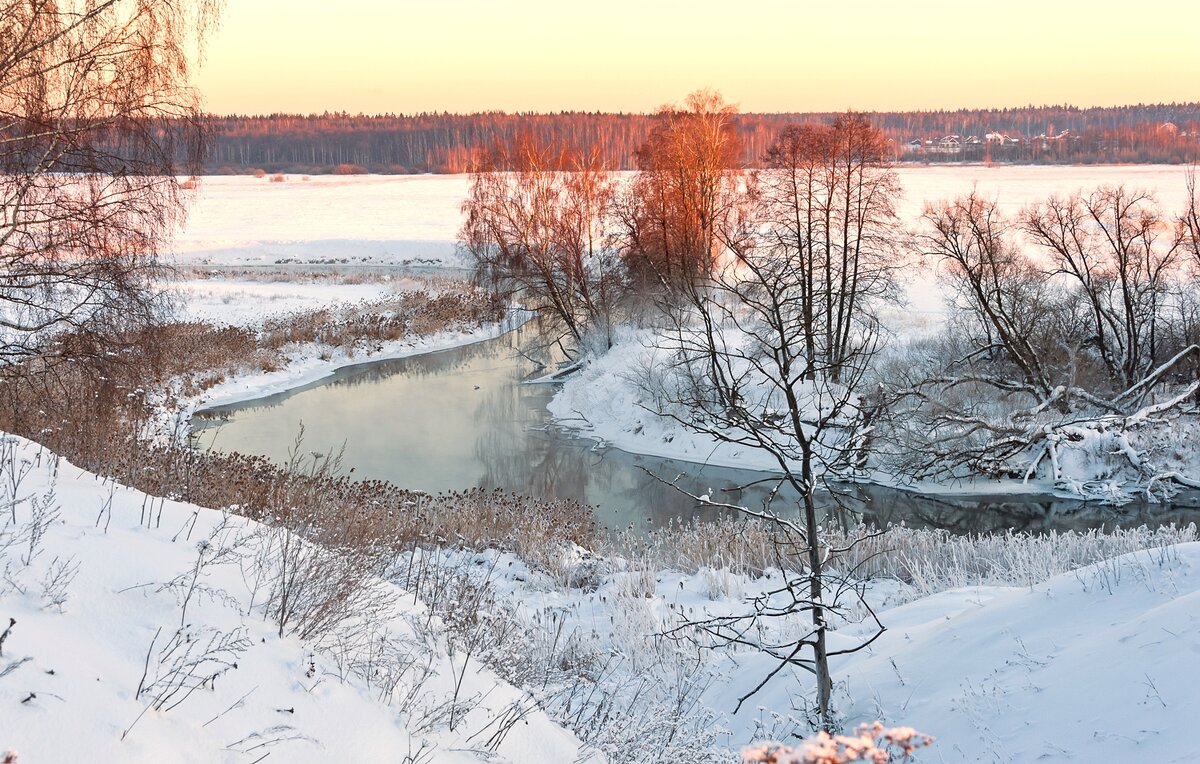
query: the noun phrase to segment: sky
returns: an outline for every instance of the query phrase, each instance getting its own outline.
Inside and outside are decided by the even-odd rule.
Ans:
[[[210,111],[217,113],[482,111],[650,111],[702,87],[715,88],[744,111],[874,111],[1070,103],[1079,106],[1200,100],[1200,4],[1196,0],[1080,1],[1076,0],[919,0],[912,2],[777,0],[420,0],[227,0],[220,26],[210,38],[195,80]]]

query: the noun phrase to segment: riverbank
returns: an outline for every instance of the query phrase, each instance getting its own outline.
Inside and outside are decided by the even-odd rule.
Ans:
[[[197,321],[220,327],[230,327],[262,334],[272,325],[318,321],[331,325],[347,324],[345,333],[334,340],[284,341],[269,363],[185,372],[168,381],[167,389],[155,393],[154,438],[185,439],[189,432],[188,424],[195,412],[206,407],[223,406],[293,390],[316,382],[352,365],[407,357],[458,347],[500,336],[526,317],[518,311],[509,311],[501,320],[463,321],[447,329],[430,333],[399,331],[370,335],[349,325],[355,320],[377,323],[398,320],[397,308],[408,296],[435,299],[460,292],[460,286],[405,276],[394,277],[385,271],[382,277],[347,281],[344,277],[323,275],[316,280],[272,280],[220,278],[188,279],[175,286],[180,321]]]
[[[694,432],[683,424],[692,414],[685,409],[663,405],[654,392],[664,384],[669,352],[651,330],[626,328],[618,332],[616,345],[603,354],[589,359],[578,372],[566,378],[548,408],[558,422],[586,436],[628,452],[715,466],[776,472],[780,469],[773,456],[763,451],[720,441],[710,435]],[[1132,464],[1128,453],[1160,455],[1163,475],[1178,474],[1200,485],[1200,427],[1193,416],[1157,422],[1146,416],[1140,428],[1128,430],[1125,450],[1112,447],[1100,432],[1090,434],[1079,427],[1080,436],[1061,440],[1055,464],[1057,476],[1046,471],[1051,461],[1029,453],[1029,471],[1021,478],[996,479],[963,474],[938,481],[907,479],[885,469],[877,462],[855,474],[855,480],[931,497],[1010,496],[1081,499],[1119,505],[1140,499],[1154,504],[1160,500],[1146,491],[1146,476]]]

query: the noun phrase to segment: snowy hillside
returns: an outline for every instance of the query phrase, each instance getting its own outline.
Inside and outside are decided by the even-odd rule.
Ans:
[[[377,581],[371,614],[345,613],[305,643],[266,617],[282,583],[277,532],[243,518],[172,501],[160,501],[98,479],[21,439],[4,438],[5,491],[0,529],[0,612],[4,626],[15,620],[0,644],[0,751],[17,750],[22,762],[116,761],[179,762],[334,761],[444,762],[497,761],[572,761],[580,754],[577,740],[530,706],[524,694],[449,652],[438,636],[438,624],[414,598],[392,585]]]

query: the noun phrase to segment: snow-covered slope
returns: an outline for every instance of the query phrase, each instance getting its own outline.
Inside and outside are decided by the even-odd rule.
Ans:
[[[1200,542],[1114,558],[1026,589],[984,588],[948,591],[881,614],[888,631],[867,653],[845,658],[833,667],[846,681],[854,718],[873,719],[882,714],[938,736],[936,761],[995,761],[1180,762],[1196,760],[1196,740],[1190,725],[1200,701]]]
[[[6,494],[0,526],[0,630],[16,619],[0,650],[0,751],[17,750],[23,762],[127,761],[190,762],[312,761],[401,762],[574,761],[581,751],[576,739],[536,710],[526,710],[504,735],[495,734],[516,709],[528,709],[523,693],[469,664],[456,694],[456,676],[464,670],[461,657],[451,658],[420,603],[391,584],[379,582],[387,609],[373,626],[374,639],[355,642],[349,621],[345,639],[327,635],[323,652],[291,636],[279,637],[277,624],[264,618],[262,568],[256,565],[265,528],[243,518],[172,501],[152,501],[137,491],[106,483],[25,441],[6,437],[0,454]],[[456,697],[462,705],[452,717],[448,708]]]
[[[871,583],[867,595],[886,630],[867,650],[833,659],[834,700],[843,730],[874,721],[909,726],[936,737],[935,745],[916,759],[929,762],[1195,762],[1194,713],[1200,702],[1200,541],[1127,554],[1057,576],[1031,587],[977,586],[949,590],[912,600],[908,587],[888,578]],[[814,694],[812,675],[798,669],[781,671],[735,714],[737,700],[780,666],[776,660],[743,648],[699,652],[685,640],[675,644],[652,636],[688,619],[753,611],[746,601],[778,587],[780,577],[756,578],[706,569],[692,575],[671,571],[609,573],[595,590],[567,590],[542,581],[516,564],[496,569],[519,570],[519,580],[498,583],[528,614],[557,615],[599,646],[630,657],[634,673],[679,694],[696,685],[704,688],[698,704],[714,713],[705,728],[733,750],[761,735],[787,737]],[[861,625],[840,625],[830,636],[830,650],[851,649],[876,632],[869,618]],[[804,633],[806,613],[757,625],[753,633],[778,633],[784,641]]]

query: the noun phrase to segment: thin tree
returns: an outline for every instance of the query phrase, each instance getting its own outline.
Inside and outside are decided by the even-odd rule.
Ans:
[[[836,380],[841,359],[850,353],[859,309],[871,310],[880,299],[895,295],[894,273],[899,261],[901,234],[894,204],[900,193],[899,182],[889,163],[886,138],[860,114],[840,115],[830,126],[791,126],[781,131],[765,155],[766,168],[756,174],[756,188],[765,229],[764,243],[799,268],[806,312],[801,316],[806,354],[813,364],[824,364]]]
[[[745,645],[778,659],[778,665],[739,705],[789,665],[813,672],[816,680],[816,715],[822,728],[833,728],[831,657],[861,650],[883,632],[876,618],[876,633],[853,647],[831,650],[827,642],[831,616],[842,607],[847,593],[860,593],[851,570],[835,571],[829,560],[850,550],[832,548],[823,538],[816,494],[822,487],[838,492],[837,480],[852,474],[871,420],[861,394],[870,364],[879,346],[878,323],[862,300],[847,319],[852,323],[835,366],[826,355],[808,356],[805,321],[812,308],[808,264],[802,251],[762,246],[762,222],[753,216],[754,205],[730,205],[715,228],[724,253],[710,276],[668,311],[669,327],[658,346],[666,356],[664,374],[648,383],[661,406],[659,413],[719,442],[749,448],[769,456],[775,467],[774,487],[761,509],[688,493],[700,504],[726,508],[765,522],[774,530],[779,567],[785,574],[780,587],[752,600],[749,612],[694,621],[674,633],[685,634],[694,628],[713,639],[714,646]],[[809,627],[800,634],[770,628],[772,620],[799,617],[806,617]],[[790,508],[782,497],[786,488],[797,499]]]

